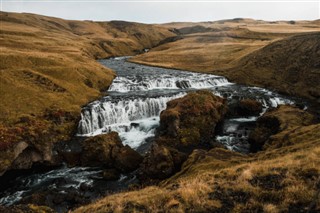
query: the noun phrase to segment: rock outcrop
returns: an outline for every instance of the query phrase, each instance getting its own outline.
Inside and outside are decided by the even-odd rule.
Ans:
[[[257,121],[257,127],[250,133],[249,138],[250,148],[252,152],[256,152],[268,148],[266,147],[274,146],[278,147],[289,144],[288,135],[298,130],[296,129],[305,126],[310,125],[314,123],[314,116],[306,111],[296,108],[297,107],[283,105],[278,107],[279,108],[272,109],[267,112],[261,117]],[[277,136],[281,134],[285,136],[283,140],[276,140]]]
[[[145,158],[140,168],[142,178],[165,179],[180,169],[182,163],[186,160],[188,155],[196,148],[206,147],[207,148],[211,147],[214,141],[215,129],[216,125],[222,120],[227,110],[226,101],[222,98],[215,96],[209,91],[201,90],[203,91],[192,92],[181,98],[173,100],[167,103],[167,109],[162,112],[160,116],[160,125],[156,139],[149,154]]]
[[[53,153],[53,147],[56,141],[67,141],[71,135],[62,133],[71,132],[75,126],[74,122],[76,119],[74,115],[69,112],[56,109],[49,109],[40,116],[26,116],[22,117],[12,126],[7,126],[0,124],[0,176],[4,174],[7,170],[24,169],[29,169],[36,163],[52,166],[60,164],[61,162],[59,157]]]
[[[214,137],[215,127],[223,118],[227,110],[226,102],[223,98],[213,95],[210,91],[202,90],[201,91],[193,92],[181,98],[173,100],[167,103],[167,109],[162,112],[160,116],[160,125],[157,143],[167,145],[178,149],[195,146],[209,144],[213,141]]]
[[[102,166],[111,169],[116,169],[123,172],[129,172],[134,170],[138,167],[142,160],[142,157],[138,153],[128,146],[124,146],[121,141],[117,132],[112,132],[111,133],[102,135],[95,136],[87,139],[82,143],[82,149],[81,162],[83,166]]]

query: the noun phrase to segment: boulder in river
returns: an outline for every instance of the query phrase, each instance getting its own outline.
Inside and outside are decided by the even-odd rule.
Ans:
[[[199,90],[201,91],[192,92],[183,97],[168,102],[166,110],[161,112],[160,119],[159,138],[161,138],[161,143],[168,139],[169,144],[166,145],[177,148],[192,146],[197,146],[201,144],[208,144],[213,141],[215,134],[215,126],[223,119],[227,109],[226,101],[222,98],[214,95],[210,91],[204,90]]]
[[[214,143],[215,129],[218,123],[221,122],[227,110],[227,107],[225,99],[214,95],[210,91],[204,90],[192,92],[183,97],[168,102],[166,110],[162,111],[160,117],[160,127],[154,143],[149,154],[145,158],[140,168],[140,177],[143,179],[147,178],[156,179],[163,179],[168,177],[179,170],[182,164],[194,148],[209,147]]]
[[[109,168],[115,168],[121,171],[125,172],[129,172],[134,170],[138,167],[142,160],[142,157],[138,153],[128,146],[124,146],[121,141],[117,132],[112,132],[110,133],[91,137],[83,141],[82,146],[82,151],[81,162],[83,166],[103,166]]]
[[[178,170],[184,161],[187,157],[187,155],[174,149],[155,143],[151,148],[150,152],[146,157],[141,165],[140,170],[141,170],[143,174],[140,179],[148,178],[157,179],[164,179],[168,177]]]

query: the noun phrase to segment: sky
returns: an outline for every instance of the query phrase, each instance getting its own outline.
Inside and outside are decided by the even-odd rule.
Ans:
[[[92,20],[99,21],[122,20],[146,23],[160,23],[190,21],[196,22],[203,21],[212,21],[224,19],[241,18],[249,18],[272,21],[279,20],[311,20],[320,19],[320,0],[230,0],[172,0],[79,0],[1,0],[1,11],[14,12],[25,12],[51,16],[74,20]]]

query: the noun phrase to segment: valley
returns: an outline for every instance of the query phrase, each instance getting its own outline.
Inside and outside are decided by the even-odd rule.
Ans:
[[[103,22],[81,21],[72,21],[31,14],[20,14],[1,12],[1,58],[0,173],[0,212],[55,212],[159,212],[163,211],[178,212],[228,212],[232,211],[241,212],[316,212],[320,209],[319,196],[320,170],[317,166],[319,162],[319,87],[320,21],[272,22],[249,19],[238,19],[193,23],[144,24],[120,21]]]

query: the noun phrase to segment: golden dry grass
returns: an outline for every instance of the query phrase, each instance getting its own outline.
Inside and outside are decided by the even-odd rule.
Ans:
[[[165,38],[173,34],[163,27],[135,23],[123,22],[68,21],[61,19],[30,14],[21,14],[1,12],[0,16],[1,22],[0,33],[1,45],[0,62],[1,86],[0,121],[10,123],[16,121],[18,117],[28,114],[40,114],[47,108],[56,107],[68,111],[79,112],[80,106],[100,96],[102,91],[108,87],[115,75],[112,71],[99,64],[95,59],[123,55],[133,55],[145,48],[151,48]]]
[[[111,195],[89,205],[78,208],[73,212],[193,212],[297,212],[320,211],[320,198],[320,166],[320,124],[304,125],[303,121],[299,121],[295,118],[302,117],[310,121],[311,117],[296,114],[300,112],[289,107],[281,107],[274,112],[285,126],[281,126],[280,132],[272,136],[266,150],[253,154],[245,155],[219,148],[215,148],[208,151],[202,150],[194,150],[182,167],[181,171],[157,185],[144,188],[133,191],[129,191]],[[275,147],[274,144],[281,144]]]
[[[197,33],[184,36],[183,39],[165,44],[153,49],[148,53],[136,56],[129,60],[137,63],[172,68],[201,72],[211,72],[214,70],[219,70],[233,67],[240,58],[264,46],[270,42],[268,34],[261,36],[267,40],[256,39],[256,35],[250,35],[250,32],[244,29],[232,29],[224,31],[218,32]],[[280,37],[284,35],[279,35]]]
[[[319,198],[315,197],[320,189],[316,187],[319,182],[320,168],[317,166],[320,162],[320,139],[308,142],[304,141],[300,142],[311,147],[300,147],[294,152],[287,151],[288,147],[274,151],[273,158],[265,157],[263,152],[255,156],[243,156],[241,161],[233,157],[229,159],[219,160],[214,152],[227,152],[222,150],[212,150],[206,153],[203,159],[197,162],[193,163],[187,171],[182,170],[185,175],[177,174],[168,180],[163,182],[160,186],[153,186],[130,192],[131,191],[108,196],[90,205],[78,208],[73,212],[122,212],[126,211],[133,212],[183,212],[187,211],[194,212],[204,211],[209,212],[229,211],[240,212],[251,212],[257,210],[264,210],[268,212],[288,212],[293,211],[297,208],[303,211],[307,211],[310,205]],[[213,162],[218,162],[221,161],[226,165],[221,167],[213,165]]]
[[[198,72],[206,72],[225,76],[234,82],[257,86],[267,87],[287,94],[304,97],[315,101],[319,101],[320,94],[319,93],[319,66],[317,62],[319,57],[318,51],[320,38],[320,28],[319,21],[277,22],[271,22],[259,21],[248,19],[239,19],[234,20],[226,20],[214,22],[192,23],[171,23],[162,25],[171,29],[175,29],[181,38],[176,41],[167,43],[151,50],[150,52],[130,58],[130,61],[148,65],[186,70]]]

